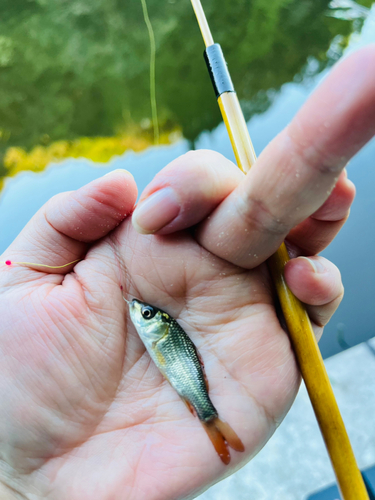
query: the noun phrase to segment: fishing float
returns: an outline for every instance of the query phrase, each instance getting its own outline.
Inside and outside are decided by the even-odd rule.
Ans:
[[[286,283],[284,276],[284,266],[290,259],[284,242],[277,251],[267,261],[288,329],[291,342],[332,464],[343,500],[370,500],[360,471],[358,467],[344,423],[340,413],[312,327],[309,317],[304,306],[292,293]],[[257,159],[242,111],[220,45],[214,42],[202,5],[200,0],[191,0],[206,48],[204,52],[204,56],[220,109],[232,146],[238,167],[246,174]]]

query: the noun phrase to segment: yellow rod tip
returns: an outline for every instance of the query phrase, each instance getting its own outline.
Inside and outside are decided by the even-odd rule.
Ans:
[[[206,47],[210,46],[214,44],[214,42],[208,23],[200,0],[191,0],[192,5],[201,31],[204,42]]]

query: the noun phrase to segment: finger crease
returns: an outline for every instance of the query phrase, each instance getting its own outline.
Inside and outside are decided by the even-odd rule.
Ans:
[[[290,157],[297,156],[297,162],[310,168],[324,175],[331,175],[333,174],[338,175],[347,162],[347,157],[336,157],[338,155],[328,154],[322,149],[317,146],[316,143],[302,144],[290,135],[289,127],[287,127],[286,132],[292,144]],[[298,161],[299,157],[300,161]]]
[[[238,197],[236,207],[240,217],[245,220],[247,226],[249,226],[262,233],[270,233],[278,237],[287,234],[290,229],[290,225],[286,224],[280,217],[274,215],[264,201],[256,198],[249,198],[245,200],[243,197]]]

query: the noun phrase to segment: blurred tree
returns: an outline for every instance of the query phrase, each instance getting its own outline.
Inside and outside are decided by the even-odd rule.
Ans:
[[[27,0],[2,0],[2,15],[0,21],[0,155],[11,145],[29,149],[39,144],[46,146],[50,141],[69,140],[84,136],[111,136],[135,123],[148,127],[151,114],[149,95],[149,45],[140,0]],[[352,20],[327,16],[330,0],[204,0],[205,10],[216,40],[222,44],[240,98],[248,115],[265,110],[281,85],[306,71],[308,61],[316,60],[313,72],[317,72],[336,59],[327,57],[327,51],[333,39],[337,39],[336,48],[338,58],[353,28]],[[150,17],[154,28],[157,46],[157,76],[156,83],[159,117],[164,130],[179,126],[185,137],[193,141],[202,130],[214,128],[221,120],[203,61],[203,44],[189,0],[147,0]],[[361,0],[361,5],[368,6],[372,2]]]

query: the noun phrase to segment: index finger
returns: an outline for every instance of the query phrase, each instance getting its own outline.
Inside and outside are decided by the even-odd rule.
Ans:
[[[215,210],[208,219],[201,224],[197,236],[202,246],[223,258],[243,267],[250,268],[256,266],[275,252],[289,232],[293,228],[319,209],[329,196],[342,170],[350,159],[375,134],[375,45],[370,45],[352,55],[336,66],[301,109],[287,128],[282,131],[267,147],[242,182]]]

